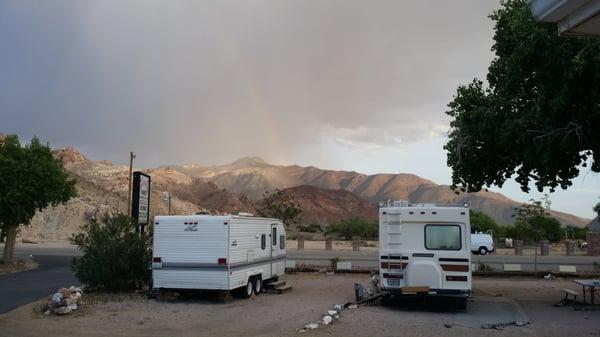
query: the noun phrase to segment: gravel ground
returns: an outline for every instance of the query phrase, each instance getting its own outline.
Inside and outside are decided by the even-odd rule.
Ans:
[[[0,336],[228,336],[432,336],[436,335],[461,336],[600,336],[600,311],[575,311],[569,307],[551,307],[560,297],[561,288],[577,288],[568,280],[551,280],[524,278],[475,278],[475,295],[467,313],[458,313],[440,309],[436,306],[415,308],[374,306],[344,311],[339,319],[329,326],[311,332],[301,333],[295,331],[307,323],[319,320],[324,312],[335,304],[341,304],[353,299],[353,285],[356,281],[367,285],[368,275],[348,274],[327,275],[320,273],[287,274],[285,280],[294,287],[293,291],[282,295],[262,294],[251,300],[235,299],[229,304],[217,304],[202,296],[186,297],[172,304],[136,297],[109,297],[101,295],[84,298],[89,303],[80,311],[68,317],[41,317],[34,312],[35,302],[0,316]],[[528,317],[532,324],[522,327],[510,326],[501,331],[480,329],[480,320],[506,319],[513,314]]]

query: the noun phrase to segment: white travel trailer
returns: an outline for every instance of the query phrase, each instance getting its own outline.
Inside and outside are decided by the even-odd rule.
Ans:
[[[381,288],[390,295],[412,295],[419,294],[457,297],[464,306],[467,298],[471,292],[471,263],[469,210],[467,205],[409,204],[403,201],[397,201],[379,208],[380,272]]]
[[[264,281],[277,281],[278,277],[284,274],[286,254],[286,239],[284,227],[281,221],[276,219],[236,215],[192,215],[188,216],[156,216],[154,220],[152,272],[153,286],[156,290],[202,290],[225,291],[239,289],[244,298],[262,292]]]

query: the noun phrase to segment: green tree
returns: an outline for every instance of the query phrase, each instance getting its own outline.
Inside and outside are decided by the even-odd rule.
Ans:
[[[515,225],[516,233],[521,236],[516,238],[528,240],[537,241],[545,239],[554,242],[561,240],[564,236],[564,232],[559,221],[549,215],[543,205],[543,201],[538,201],[531,199],[531,203],[522,205],[521,207],[515,209],[516,213],[515,214],[516,220]]]
[[[50,205],[54,206],[67,201],[75,195],[75,181],[64,169],[61,162],[53,157],[49,146],[42,144],[38,138],[33,138],[29,144],[22,146],[16,135],[9,135],[0,140],[0,223],[6,234],[6,241],[3,256],[4,264],[12,263],[18,226],[28,224],[37,210],[42,210]]]
[[[494,43],[492,49],[496,54],[488,69],[487,84],[475,78],[470,84],[459,86],[446,114],[452,117],[449,139],[444,148],[447,152],[447,161],[452,170],[453,187],[458,187],[463,191],[478,191],[485,186],[501,186],[515,175],[523,191],[529,191],[529,181],[534,179],[537,189],[541,191],[547,186],[552,192],[558,186],[564,189],[570,186],[574,177],[578,176],[580,165],[585,167],[591,159],[591,171],[600,173],[600,132],[596,129],[600,122],[600,39],[595,38],[558,36],[555,24],[535,22],[525,0],[508,0],[501,3],[502,7],[489,16],[495,23]]]
[[[358,217],[343,220],[338,223],[328,226],[326,230],[326,235],[336,234],[343,237],[344,239],[349,240],[355,237],[366,238],[374,238],[378,237],[378,222]]]
[[[597,213],[597,214],[600,218],[600,202],[598,203],[593,207],[593,211]]]
[[[482,212],[478,212],[470,209],[470,220],[471,228],[472,232],[483,232],[488,233],[486,232],[492,231],[493,234],[497,236],[499,231],[499,227],[495,221],[491,217],[486,214]]]
[[[90,289],[117,292],[138,289],[148,282],[147,268],[151,258],[150,233],[136,233],[132,218],[123,214],[105,218],[102,222],[92,220],[83,226],[82,232],[73,236],[70,241],[76,245],[84,255],[74,258],[72,266],[78,279],[90,287]]]
[[[259,207],[256,211],[258,216],[279,219],[286,225],[292,224],[296,224],[300,221],[302,214],[302,210],[298,204],[285,192],[278,189],[271,193],[265,192]]]

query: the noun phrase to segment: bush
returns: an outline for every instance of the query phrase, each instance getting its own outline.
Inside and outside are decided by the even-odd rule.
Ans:
[[[351,218],[329,226],[326,231],[326,235],[336,234],[348,240],[352,239],[353,237],[368,238],[378,238],[378,226],[377,222],[369,220],[362,218]]]
[[[484,213],[470,210],[470,223],[472,232],[482,232],[487,233],[491,231],[495,236],[498,235],[499,227],[495,221],[491,217]]]
[[[93,220],[84,226],[82,233],[73,236],[70,241],[78,246],[83,256],[74,258],[72,267],[79,280],[84,283],[92,290],[97,290],[115,292],[139,289],[148,282],[147,268],[151,257],[149,234],[137,234],[131,218],[122,214],[106,218],[102,223]]]
[[[308,225],[298,225],[297,227],[298,231],[308,233],[313,233],[322,232],[323,230],[320,225],[316,224],[312,224]]]

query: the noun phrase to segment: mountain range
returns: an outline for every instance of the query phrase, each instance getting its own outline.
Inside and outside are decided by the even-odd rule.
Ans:
[[[414,203],[430,202],[462,204],[468,202],[472,209],[484,212],[501,224],[514,223],[514,209],[522,204],[498,193],[486,192],[456,194],[447,185],[440,185],[413,174],[381,174],[367,175],[350,171],[325,170],[312,166],[304,167],[296,165],[285,166],[270,164],[257,157],[241,158],[231,164],[215,166],[187,165],[140,169],[152,177],[151,202],[151,215],[167,214],[168,210],[165,193],[171,194],[171,214],[191,214],[201,211],[217,213],[255,212],[258,203],[264,194],[279,189],[300,205],[303,210],[302,223],[326,225],[351,217],[377,218],[377,204],[382,201],[393,200],[407,200]],[[33,240],[65,240],[78,231],[82,223],[90,219],[126,210],[127,196],[128,167],[105,161],[92,161],[73,148],[53,150],[54,155],[76,179],[78,195],[66,204],[48,208],[35,215],[30,226],[24,227],[20,233],[23,238]],[[590,220],[562,212],[550,211],[561,223],[584,227]]]

